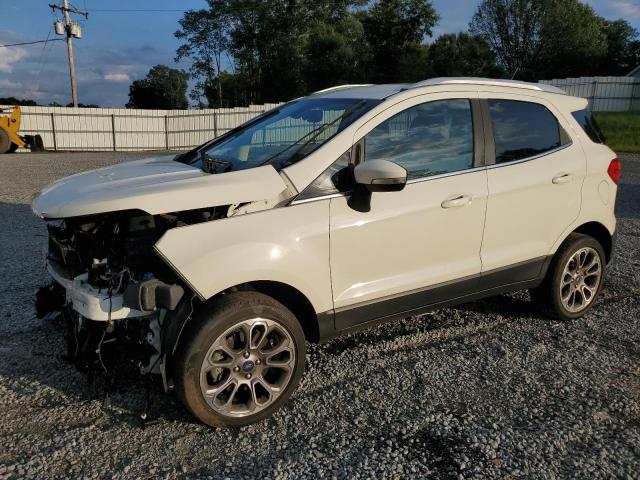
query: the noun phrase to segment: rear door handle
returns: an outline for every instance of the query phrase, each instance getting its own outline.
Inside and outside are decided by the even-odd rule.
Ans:
[[[567,173],[563,173],[557,175],[553,177],[552,182],[554,184],[563,184],[571,182],[573,178],[573,175]]]
[[[471,203],[472,197],[469,195],[458,195],[445,199],[441,204],[441,208],[457,208],[465,206]]]

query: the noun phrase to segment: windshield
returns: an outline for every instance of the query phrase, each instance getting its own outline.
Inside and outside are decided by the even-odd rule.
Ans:
[[[188,159],[176,158],[213,173],[219,173],[256,167],[261,165],[272,164],[277,170],[296,162],[308,155],[369,110],[380,101],[375,100],[324,98],[305,98],[288,103],[261,116],[229,132],[219,139],[198,149],[199,154],[190,155]]]

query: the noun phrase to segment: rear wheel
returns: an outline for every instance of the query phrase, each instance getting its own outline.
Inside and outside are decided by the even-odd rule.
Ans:
[[[541,285],[530,292],[532,298],[548,315],[565,320],[574,319],[585,314],[593,305],[603,285],[606,261],[603,249],[599,242],[590,236],[579,234],[572,234],[558,250],[550,266],[545,279]]]
[[[270,297],[256,292],[238,292],[222,296],[199,314],[188,327],[176,358],[174,376],[177,392],[186,406],[198,419],[212,426],[240,426],[256,422],[269,416],[285,403],[297,386],[303,373],[305,357],[305,343],[303,331],[297,319],[287,308]]]
[[[10,148],[12,143],[7,132],[2,128],[0,128],[0,154],[6,153]]]

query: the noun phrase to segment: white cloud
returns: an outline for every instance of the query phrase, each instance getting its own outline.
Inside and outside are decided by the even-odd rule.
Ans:
[[[9,80],[9,79],[4,78],[0,78],[0,89],[17,89],[22,87],[22,83]]]
[[[126,73],[118,73],[114,72],[112,73],[108,73],[104,75],[104,79],[108,81],[115,82],[129,82],[130,78],[128,74]]]
[[[618,11],[623,14],[625,19],[628,20],[633,19],[640,20],[640,4],[630,0],[613,0],[612,3],[613,7]]]
[[[11,47],[7,48],[3,48],[2,54],[0,56],[0,71],[5,72],[11,73],[12,71],[13,64],[19,61],[28,56],[27,51],[22,48],[16,47]]]

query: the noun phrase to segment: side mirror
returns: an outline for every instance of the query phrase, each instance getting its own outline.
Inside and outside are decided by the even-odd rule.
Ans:
[[[355,182],[355,187],[347,202],[350,207],[359,212],[369,212],[371,208],[371,200],[372,192],[383,192],[400,191],[405,187],[407,178],[407,172],[405,168],[393,162],[385,160],[372,160],[359,164],[353,169],[353,173]]]
[[[355,182],[370,192],[383,192],[400,191],[405,187],[407,178],[407,172],[405,168],[393,162],[386,160],[373,160],[366,161],[357,165],[354,170]]]

